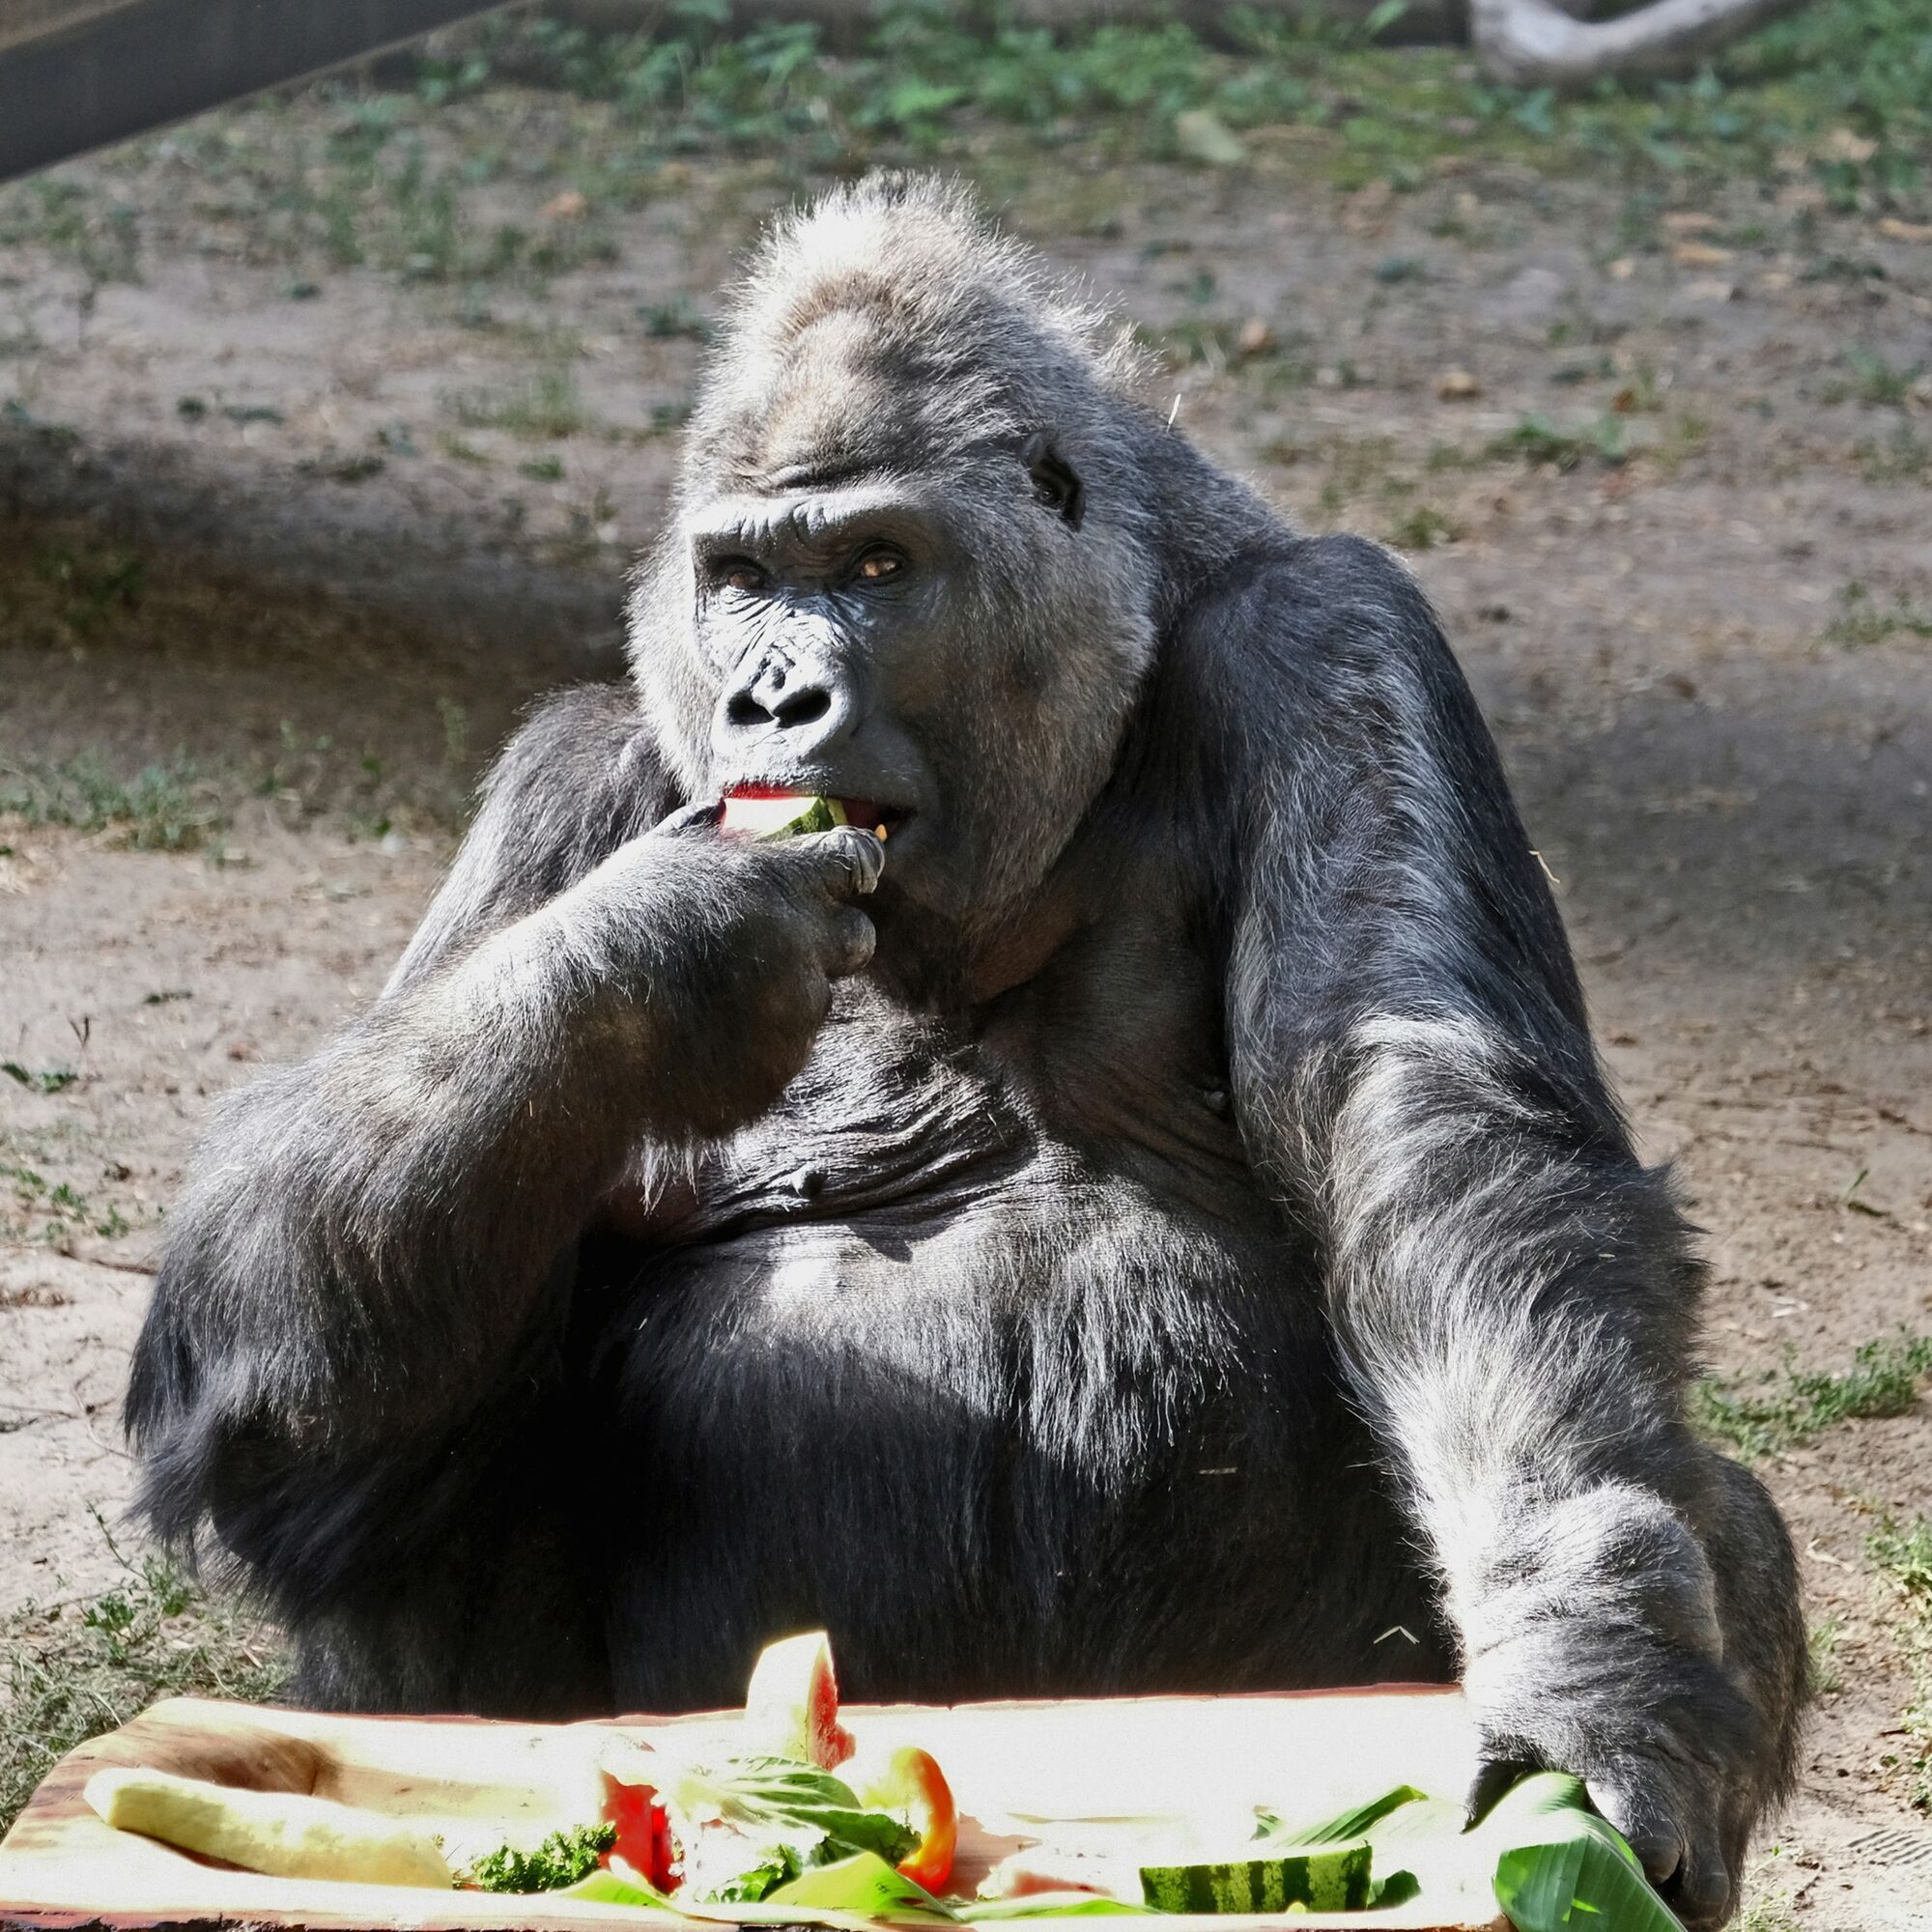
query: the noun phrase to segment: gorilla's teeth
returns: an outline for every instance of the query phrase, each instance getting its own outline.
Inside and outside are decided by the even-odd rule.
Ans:
[[[876,837],[883,842],[889,838],[889,827],[886,823],[882,822],[875,827]]]

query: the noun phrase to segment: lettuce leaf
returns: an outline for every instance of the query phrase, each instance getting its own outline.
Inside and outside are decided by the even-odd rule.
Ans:
[[[832,1774],[803,1762],[768,1756],[729,1758],[715,1769],[687,1765],[666,1781],[662,1794],[674,1814],[694,1823],[718,1817],[770,1843],[798,1842],[802,1863],[828,1863],[864,1852],[873,1853],[890,1865],[906,1857],[919,1843],[918,1834],[890,1813],[864,1808],[852,1789]]]

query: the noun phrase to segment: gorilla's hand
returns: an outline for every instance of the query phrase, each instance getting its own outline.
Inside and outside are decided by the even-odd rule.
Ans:
[[[1465,1689],[1481,1738],[1481,1769],[1469,1804],[1478,1813],[1522,1771],[1550,1768],[1581,1776],[1599,1809],[1627,1837],[1651,1879],[1692,1931],[1721,1924],[1735,1907],[1747,1829],[1762,1795],[1757,1787],[1768,1753],[1762,1720],[1723,1664],[1712,1573],[1701,1546],[1658,1496],[1631,1486],[1613,1484],[1526,1512],[1508,1540],[1520,1556],[1492,1564],[1486,1588],[1465,1614]]]
[[[715,835],[718,806],[690,807],[621,847],[554,904],[573,960],[599,1005],[621,1020],[643,1021],[641,1094],[656,1131],[714,1135],[734,1130],[767,1109],[803,1065],[830,1007],[832,980],[862,970],[873,953],[875,928],[852,901],[875,890],[884,853],[875,836],[854,828],[763,843]]]

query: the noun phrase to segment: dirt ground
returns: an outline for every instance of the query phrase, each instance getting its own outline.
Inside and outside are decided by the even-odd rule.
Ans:
[[[1712,1261],[1707,1353],[1717,1369],[1843,1368],[1865,1340],[1932,1327],[1932,242],[1823,210],[1803,188],[1642,212],[1605,183],[1549,183],[1471,157],[1403,196],[1304,179],[1290,146],[1238,170],[980,168],[1013,226],[1118,301],[1164,352],[1156,400],[1308,527],[1355,527],[1407,548],[1479,690],[1569,922],[1606,1052],[1648,1157],[1674,1161]],[[29,231],[0,250],[0,1607],[96,1589],[112,1571],[93,1511],[115,1515],[130,1491],[116,1407],[160,1222],[209,1104],[262,1064],[301,1055],[379,986],[446,857],[469,781],[532,693],[613,670],[623,567],[656,526],[717,288],[781,185],[756,166],[686,163],[541,294],[493,291],[485,327],[445,288],[365,265],[307,285],[225,234],[167,153],[110,183],[140,226],[138,280],[112,280]],[[1835,1624],[1834,1689],[1819,1700],[1799,1794],[1771,1835],[1756,1882],[1762,1923],[1904,1928],[1932,1912],[1932,1841],[1900,1768],[1909,1668],[1865,1535],[1932,1511],[1932,1408],[1890,1419],[1843,1423],[1764,1467],[1796,1534],[1813,1621]],[[522,188],[531,225],[582,218],[541,183]],[[71,805],[75,769],[122,788],[91,814]]]

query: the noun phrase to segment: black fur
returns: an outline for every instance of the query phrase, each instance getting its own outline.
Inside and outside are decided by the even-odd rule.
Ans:
[[[1727,1913],[1751,1823],[1788,1777],[1804,1666],[1791,1549],[1762,1490],[1686,1428],[1700,1273],[1662,1177],[1640,1168],[1597,1062],[1562,928],[1472,700],[1422,595],[1375,546],[1297,537],[1130,395],[1135,372],[1105,327],[945,189],[874,182],[781,227],[745,289],[695,421],[676,518],[633,598],[635,687],[556,699],[511,745],[452,874],[381,1003],[324,1051],[226,1104],[177,1215],[128,1397],[151,1519],[175,1540],[211,1536],[296,1633],[312,1701],[549,1715],[731,1702],[761,1641],[826,1623],[851,1694],[914,1698],[1323,1685],[1463,1673],[1493,1761],[1579,1771],[1694,1923]],[[887,849],[859,830],[759,847],[719,834],[709,800],[740,781],[790,783],[903,811]]]

